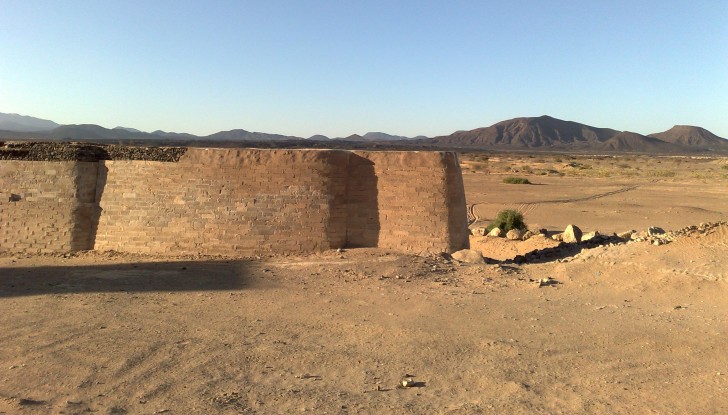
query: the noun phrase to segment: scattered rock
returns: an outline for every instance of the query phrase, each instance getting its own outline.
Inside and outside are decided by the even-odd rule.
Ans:
[[[533,231],[529,230],[522,235],[522,240],[526,240],[531,238],[532,237],[536,235]]]
[[[510,229],[506,234],[506,238],[510,240],[521,240],[523,237],[523,233],[521,230],[515,229]]]
[[[415,382],[413,378],[409,377],[401,379],[401,383],[402,387],[406,388],[415,386]]]
[[[562,241],[569,243],[576,243],[580,242],[582,237],[582,233],[581,229],[574,225],[570,224],[566,228],[562,235]]]
[[[557,282],[556,280],[550,277],[544,277],[546,278],[541,278],[537,280],[537,285],[539,288],[547,286],[555,285]]]
[[[556,241],[563,241],[563,233],[559,233],[551,236],[552,239]]]
[[[501,237],[503,233],[503,232],[500,228],[496,227],[497,228],[493,228],[488,234],[488,236],[493,237]]]
[[[581,240],[581,242],[585,242],[597,238],[595,237],[600,236],[599,232],[597,231],[593,231],[582,235]]]
[[[70,143],[30,142],[5,142],[0,144],[0,160],[58,161],[74,161],[97,162],[101,160],[142,160],[172,162],[177,162],[187,150],[186,148],[144,147],[127,146],[110,144]]]
[[[621,232],[616,234],[617,236],[618,237],[622,239],[631,239],[632,235],[637,231],[631,230],[629,231]]]
[[[659,227],[649,227],[647,231],[647,234],[650,236],[662,235],[666,233],[665,230]]]
[[[642,231],[640,232],[633,232],[631,235],[631,239],[634,240],[642,240],[648,236],[647,233],[648,232]]]
[[[480,264],[485,264],[485,261],[482,255],[479,251],[467,249],[463,249],[452,254],[452,258],[461,262]]]
[[[487,229],[483,227],[477,227],[479,228],[475,228],[471,229],[471,234],[475,236],[485,236],[487,233]]]

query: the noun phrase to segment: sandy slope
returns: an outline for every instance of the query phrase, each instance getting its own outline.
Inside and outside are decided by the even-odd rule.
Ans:
[[[552,242],[481,241],[485,256],[503,260],[480,266],[452,263],[439,256],[419,257],[366,249],[306,256],[253,259],[188,258],[168,259],[127,255],[85,254],[74,256],[1,256],[0,265],[0,413],[205,414],[353,413],[474,414],[586,413],[667,414],[728,412],[728,226],[724,225],[657,247],[644,242],[568,250],[548,262],[517,265],[507,259],[514,254],[545,247]],[[630,209],[658,212],[654,223],[674,230],[686,222],[719,220],[727,201],[717,185],[685,187],[671,206],[694,207],[695,216],[661,205],[664,192],[632,191]],[[636,183],[604,183],[604,189],[585,189],[553,178],[565,193],[498,194],[502,203],[578,197]],[[552,227],[563,227],[568,217],[561,204],[542,204],[527,216]],[[620,209],[627,192],[573,203],[567,211]],[[397,389],[400,378],[413,374],[418,387]],[[591,223],[576,221],[587,230],[607,225],[603,216]],[[643,226],[645,218],[623,221],[618,229]],[[483,196],[471,189],[476,178],[466,176],[469,198]],[[551,277],[553,284],[539,288],[536,279]]]

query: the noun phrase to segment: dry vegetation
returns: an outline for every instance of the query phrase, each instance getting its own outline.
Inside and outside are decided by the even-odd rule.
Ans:
[[[541,154],[536,155],[489,153],[466,153],[461,155],[461,164],[464,172],[478,172],[503,175],[557,176],[606,178],[662,178],[716,180],[724,180],[728,179],[725,171],[728,167],[728,160],[724,157],[692,156],[663,156],[633,155],[621,156],[607,155],[603,156],[581,155]]]

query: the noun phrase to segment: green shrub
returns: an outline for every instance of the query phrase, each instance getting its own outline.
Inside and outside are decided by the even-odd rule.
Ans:
[[[728,165],[723,165],[721,168],[721,169],[726,170],[728,170]]]
[[[531,183],[528,179],[519,177],[507,177],[503,179],[503,183],[510,184],[531,184]]]
[[[497,227],[506,232],[512,229],[526,230],[527,228],[522,213],[512,209],[499,211],[495,219],[486,229],[489,231]]]

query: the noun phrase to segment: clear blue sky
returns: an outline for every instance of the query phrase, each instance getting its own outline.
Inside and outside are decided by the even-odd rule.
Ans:
[[[206,134],[232,128],[304,136],[319,133],[334,137],[377,130],[400,135],[438,135],[490,125],[508,118],[543,115],[645,134],[666,130],[676,124],[700,125],[728,139],[728,1],[385,1],[105,1],[63,1],[1,0],[0,5],[0,110],[50,119],[62,124],[83,123]]]

